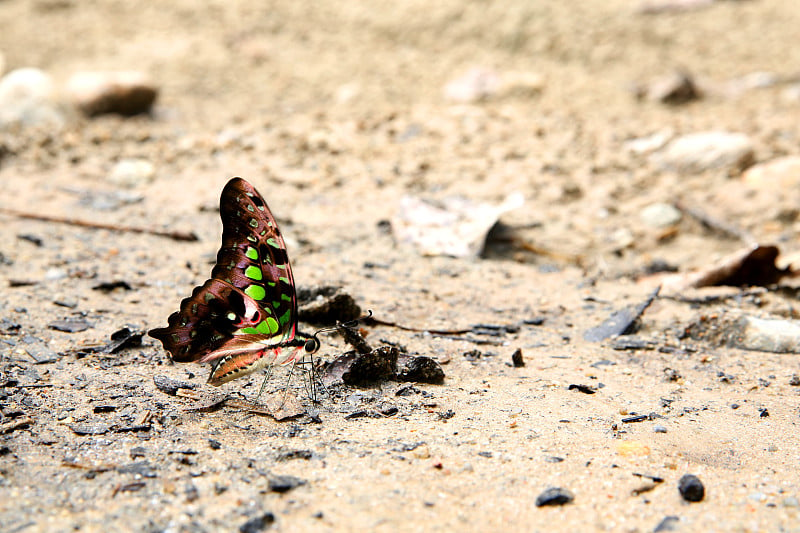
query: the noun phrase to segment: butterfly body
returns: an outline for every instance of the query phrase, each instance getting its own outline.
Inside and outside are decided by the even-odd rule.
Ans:
[[[181,302],[180,309],[169,317],[167,327],[150,330],[149,335],[160,340],[175,362],[210,362],[215,364],[208,382],[217,385],[276,364],[287,364],[301,357],[301,352],[314,352],[319,346],[318,341],[297,337],[297,301],[292,273],[284,241],[275,219],[261,195],[246,181],[240,178],[232,178],[223,189],[220,201],[220,214],[223,224],[222,244],[209,280],[193,290],[192,294]]]

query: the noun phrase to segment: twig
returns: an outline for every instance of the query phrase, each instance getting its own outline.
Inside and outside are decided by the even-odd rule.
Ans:
[[[424,328],[416,328],[402,325],[394,322],[381,320],[381,319],[370,317],[364,321],[365,324],[370,325],[382,325],[396,328],[404,331],[421,332],[426,332],[438,335],[458,335],[472,332],[474,328],[461,329],[439,330]]]
[[[705,305],[712,304],[728,300],[739,299],[755,296],[760,296],[771,292],[770,288],[764,287],[758,287],[751,289],[738,291],[734,293],[716,294],[706,295],[699,297],[693,297],[680,294],[669,294],[661,296],[659,298],[671,300],[682,303]],[[775,287],[776,291],[780,287]]]
[[[673,203],[674,207],[684,214],[693,218],[699,222],[703,227],[729,237],[735,238],[747,243],[755,242],[752,235],[738,227],[713,217],[702,211],[698,208],[688,206],[678,199]]]
[[[585,259],[582,255],[578,255],[559,252],[549,250],[529,242],[519,237],[511,237],[509,240],[513,245],[523,249],[523,250],[558,261],[575,265],[579,267],[583,266]]]
[[[169,231],[164,231],[151,228],[146,228],[131,226],[125,226],[99,223],[64,217],[58,217],[24,212],[6,208],[0,206],[0,213],[6,214],[20,218],[47,222],[51,222],[95,229],[104,229],[113,231],[139,233],[144,233],[152,235],[166,237],[174,240],[192,242],[200,240],[194,232]]]

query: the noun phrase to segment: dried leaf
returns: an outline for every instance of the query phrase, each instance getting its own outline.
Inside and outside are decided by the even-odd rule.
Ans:
[[[717,263],[701,271],[668,277],[663,282],[664,287],[671,292],[679,292],[691,288],[698,288],[712,286],[768,286],[776,283],[786,276],[792,276],[796,274],[790,267],[780,268],[776,265],[776,260],[780,252],[777,246],[756,245],[743,250],[739,251],[723,259]]]
[[[398,242],[412,245],[420,254],[429,256],[444,255],[456,257],[478,257],[483,250],[488,232],[498,221],[501,215],[524,204],[524,198],[520,193],[509,195],[501,205],[478,203],[459,197],[446,199],[438,204],[412,196],[406,196],[401,199],[399,212],[394,216],[391,223],[393,234]]]

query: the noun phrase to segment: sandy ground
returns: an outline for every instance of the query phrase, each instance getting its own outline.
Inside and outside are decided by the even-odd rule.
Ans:
[[[800,102],[787,97],[787,83],[800,69],[800,11],[793,0],[719,1],[703,9],[645,15],[629,0],[598,2],[324,2],[97,2],[6,0],[0,3],[0,48],[8,70],[30,66],[44,69],[60,84],[75,71],[126,68],[149,72],[161,90],[152,117],[74,119],[62,131],[4,131],[0,162],[1,206],[104,223],[196,232],[199,242],[178,242],[152,235],[89,229],[0,215],[0,408],[0,528],[4,531],[234,531],[260,516],[278,531],[652,531],[669,515],[676,531],[798,531],[798,388],[789,383],[798,370],[797,355],[737,350],[681,335],[694,320],[731,311],[794,319],[797,291],[790,289],[699,305],[661,297],[647,310],[637,336],[653,349],[614,350],[610,342],[586,342],[582,334],[621,307],[643,301],[659,281],[639,275],[657,259],[686,272],[742,247],[742,242],[713,233],[687,217],[668,231],[644,225],[639,214],[649,204],[679,199],[789,252],[797,250],[798,181],[745,186],[738,171],[672,172],[625,148],[630,139],[718,130],[745,133],[754,142],[756,163],[800,152]],[[372,344],[395,343],[443,362],[444,385],[416,385],[407,396],[395,394],[406,384],[390,382],[321,401],[318,414],[280,422],[230,407],[210,412],[190,411],[196,402],[159,391],[152,378],[158,374],[197,384],[201,395],[213,393],[204,367],[172,364],[159,343],[145,336],[142,346],[111,354],[75,355],[128,324],[139,331],[159,326],[210,272],[221,229],[215,209],[223,183],[236,174],[247,178],[263,193],[284,230],[298,286],[338,285],[379,318],[421,328],[460,328],[482,323],[517,326],[503,335],[448,338],[382,326],[368,328]],[[524,194],[525,206],[502,217],[518,238],[492,247],[483,259],[425,257],[395,242],[386,226],[406,193],[439,200],[456,194],[495,204],[514,191]],[[692,73],[705,90],[706,98],[680,107],[635,98],[635,88],[680,67]],[[471,103],[445,97],[444,85],[475,68],[519,82]],[[133,156],[154,164],[155,179],[123,190],[107,180],[114,163]],[[678,479],[691,472],[705,483],[705,501],[687,504],[678,493]],[[536,507],[536,497],[550,486],[568,489],[575,500],[564,506]],[[252,376],[222,386],[224,391],[253,397],[262,377]],[[86,319],[91,328],[71,334],[47,326],[61,319]],[[334,335],[323,337],[322,358],[333,359],[348,347]],[[779,81],[757,89],[738,82],[757,72],[774,73]],[[274,491],[276,475],[305,481],[286,493]],[[93,291],[102,282],[126,281],[131,290]],[[512,368],[511,354],[520,348],[527,364]],[[641,423],[623,423],[629,415],[652,415]],[[592,387],[595,395],[568,388],[572,383]],[[277,375],[269,387],[279,392],[285,379]]]

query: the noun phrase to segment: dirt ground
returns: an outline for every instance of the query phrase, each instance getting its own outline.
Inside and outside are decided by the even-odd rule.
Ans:
[[[798,251],[798,181],[746,185],[738,171],[673,172],[628,149],[630,139],[718,130],[747,134],[754,144],[756,164],[800,152],[800,101],[787,98],[788,81],[800,71],[800,13],[794,0],[718,1],[702,9],[642,14],[636,0],[595,2],[187,2],[0,1],[0,48],[7,70],[37,66],[60,83],[80,70],[135,69],[150,73],[160,91],[152,116],[74,118],[60,131],[13,130],[0,133],[0,207],[103,223],[196,232],[198,242],[178,242],[156,235],[81,228],[0,214],[0,425],[0,531],[257,531],[256,522],[277,531],[652,531],[658,527],[689,531],[800,531],[798,476],[798,355],[737,350],[681,335],[695,319],[733,312],[795,319],[796,291],[789,289],[700,304],[661,297],[647,310],[636,335],[651,349],[615,350],[611,341],[587,342],[582,335],[621,307],[643,301],[659,281],[643,271],[659,260],[685,273],[742,248],[742,241],[720,236],[687,216],[667,231],[641,222],[646,205],[678,199],[787,252]],[[220,391],[205,384],[207,367],[172,363],[154,338],[115,354],[80,354],[80,348],[103,343],[122,326],[143,330],[163,326],[182,298],[209,276],[222,231],[216,207],[223,184],[232,176],[244,176],[263,193],[284,230],[297,286],[337,285],[381,319],[419,328],[448,329],[484,324],[513,326],[503,334],[446,337],[381,326],[367,328],[372,344],[396,343],[440,361],[447,377],[440,386],[391,382],[322,399],[317,415],[282,421],[230,407],[208,412],[191,411],[196,402],[159,391],[152,378],[165,376],[196,384],[201,396]],[[393,239],[387,225],[406,194],[437,200],[456,195],[496,204],[513,191],[524,194],[525,205],[501,217],[517,238],[492,247],[483,258],[424,257]],[[694,74],[706,96],[680,107],[636,97],[636,87],[679,68]],[[476,67],[505,79],[526,80],[466,103],[448,98],[443,87]],[[155,166],[155,178],[124,190],[107,179],[116,161],[141,158]],[[677,482],[686,472],[699,476],[706,490],[702,503],[684,502]],[[562,487],[575,496],[568,505],[536,507],[536,499],[547,487]],[[257,374],[222,386],[223,391],[253,397],[262,378]],[[336,335],[326,335],[320,355],[330,360],[349,348]],[[54,330],[50,323],[84,319],[92,327],[73,333]],[[763,87],[738,83],[759,72],[774,73],[779,81]],[[304,481],[286,492],[276,492],[277,475]],[[126,281],[130,289],[94,290],[100,283]],[[526,366],[512,367],[511,355],[521,348]],[[278,374],[269,385],[279,395],[285,378]],[[638,424],[622,421],[636,414],[653,415]]]

